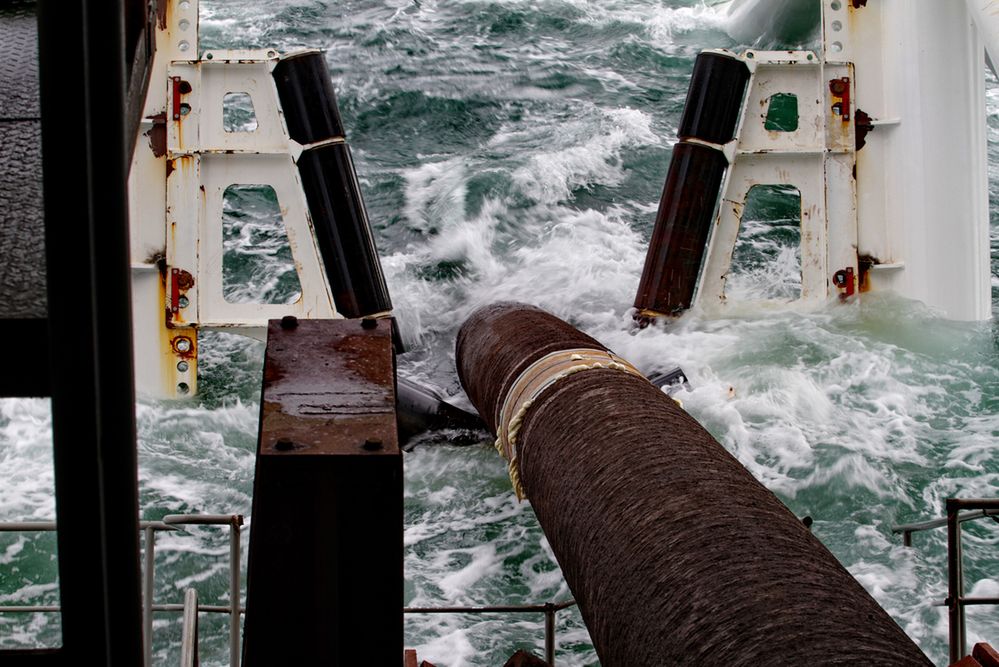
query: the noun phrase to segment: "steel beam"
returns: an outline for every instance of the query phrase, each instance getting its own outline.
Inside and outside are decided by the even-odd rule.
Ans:
[[[101,2],[78,0],[55,2],[44,0],[38,5],[38,19],[42,153],[52,406],[62,634],[61,659],[70,664],[137,665],[142,663],[142,633],[140,605],[137,484],[129,284],[129,256],[126,190],[128,157],[124,12],[124,0]]]
[[[398,665],[403,653],[403,548],[402,459],[397,439],[391,321],[387,320],[299,320],[287,318],[269,323],[249,550],[247,611],[244,628],[244,664],[248,667],[279,665]]]

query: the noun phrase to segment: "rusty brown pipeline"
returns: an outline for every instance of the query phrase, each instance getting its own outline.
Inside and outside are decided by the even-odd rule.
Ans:
[[[496,445],[515,461],[512,471],[530,500],[578,604],[599,658],[605,667],[661,667],[667,665],[900,665],[931,665],[924,654],[809,530],[681,407],[592,338],[544,311],[520,304],[504,303],[479,308],[461,327],[457,341],[457,366],[462,385],[492,431],[502,436]]]

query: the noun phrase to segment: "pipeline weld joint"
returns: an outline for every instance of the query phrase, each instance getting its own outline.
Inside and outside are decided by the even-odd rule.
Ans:
[[[525,493],[521,483],[516,450],[516,439],[527,412],[543,393],[568,376],[587,370],[608,369],[623,371],[647,379],[640,371],[628,362],[609,351],[596,349],[578,348],[553,352],[540,358],[523,371],[510,388],[502,404],[497,421],[497,439],[494,446],[509,463],[508,472],[518,500],[524,500]]]

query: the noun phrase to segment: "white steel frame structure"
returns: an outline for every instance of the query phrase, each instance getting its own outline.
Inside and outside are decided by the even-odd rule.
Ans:
[[[330,318],[338,316],[316,241],[296,162],[303,147],[290,139],[272,73],[281,56],[275,50],[198,52],[198,0],[166,0],[166,13],[158,28],[156,54],[139,138],[134,152],[129,183],[132,257],[132,282],[137,391],[155,397],[180,397],[197,391],[197,329],[227,329],[261,338],[268,319],[290,315],[303,318]],[[301,288],[300,298],[290,304],[231,303],[223,295],[223,243],[222,218],[224,194],[231,185],[267,185],[275,190]],[[252,102],[257,125],[247,131],[227,131],[223,123],[224,98],[231,94],[246,94]]]
[[[966,3],[905,0],[822,0],[823,53],[745,51],[741,56],[752,71],[737,140],[724,148],[730,161],[695,303],[708,314],[726,310],[725,285],[748,191],[757,184],[790,185],[801,194],[801,303],[820,303],[836,295],[847,296],[863,291],[889,290],[925,303],[951,320],[983,320],[991,317],[983,44],[999,49],[999,19],[993,11],[999,3],[975,0]],[[794,94],[798,99],[799,121],[796,132],[764,130],[768,99],[776,93]],[[866,112],[865,145],[856,151],[857,110]],[[787,3],[759,0],[755,3],[790,12]],[[835,94],[831,84],[838,79],[844,82],[846,96]]]

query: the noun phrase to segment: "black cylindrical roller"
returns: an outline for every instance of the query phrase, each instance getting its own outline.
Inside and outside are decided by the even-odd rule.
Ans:
[[[391,301],[357,180],[349,148],[346,144],[336,143],[322,146],[302,152],[298,162],[302,182],[327,275],[332,289],[336,308],[345,317],[354,318],[383,313],[392,309]]]
[[[273,74],[290,137],[295,141],[304,145],[344,136],[344,131],[330,74],[323,53],[314,51],[305,51],[283,57],[274,69]]]
[[[734,138],[750,73],[745,63],[733,55],[713,52],[702,52],[696,59],[678,132],[680,139],[695,138],[712,143],[723,144]]]
[[[911,640],[809,530],[673,400],[623,364],[580,369],[594,353],[587,346],[598,343],[553,316],[516,304],[502,304],[477,310],[459,330],[456,361],[464,388],[482,416],[495,415],[511,385],[515,394],[527,384],[509,378],[531,377],[537,388],[515,413],[519,423],[514,442],[519,478],[579,606],[602,665],[606,667],[659,667],[663,665],[790,666],[872,665],[905,667],[931,664]],[[569,364],[552,384],[540,369],[553,362],[560,348]],[[512,417],[508,404],[502,418]]]
[[[723,154],[718,150],[699,144],[680,142],[674,147],[672,159],[667,176],[635,302],[638,316],[671,315],[690,307],[694,296],[701,264],[704,255],[727,162]]]

